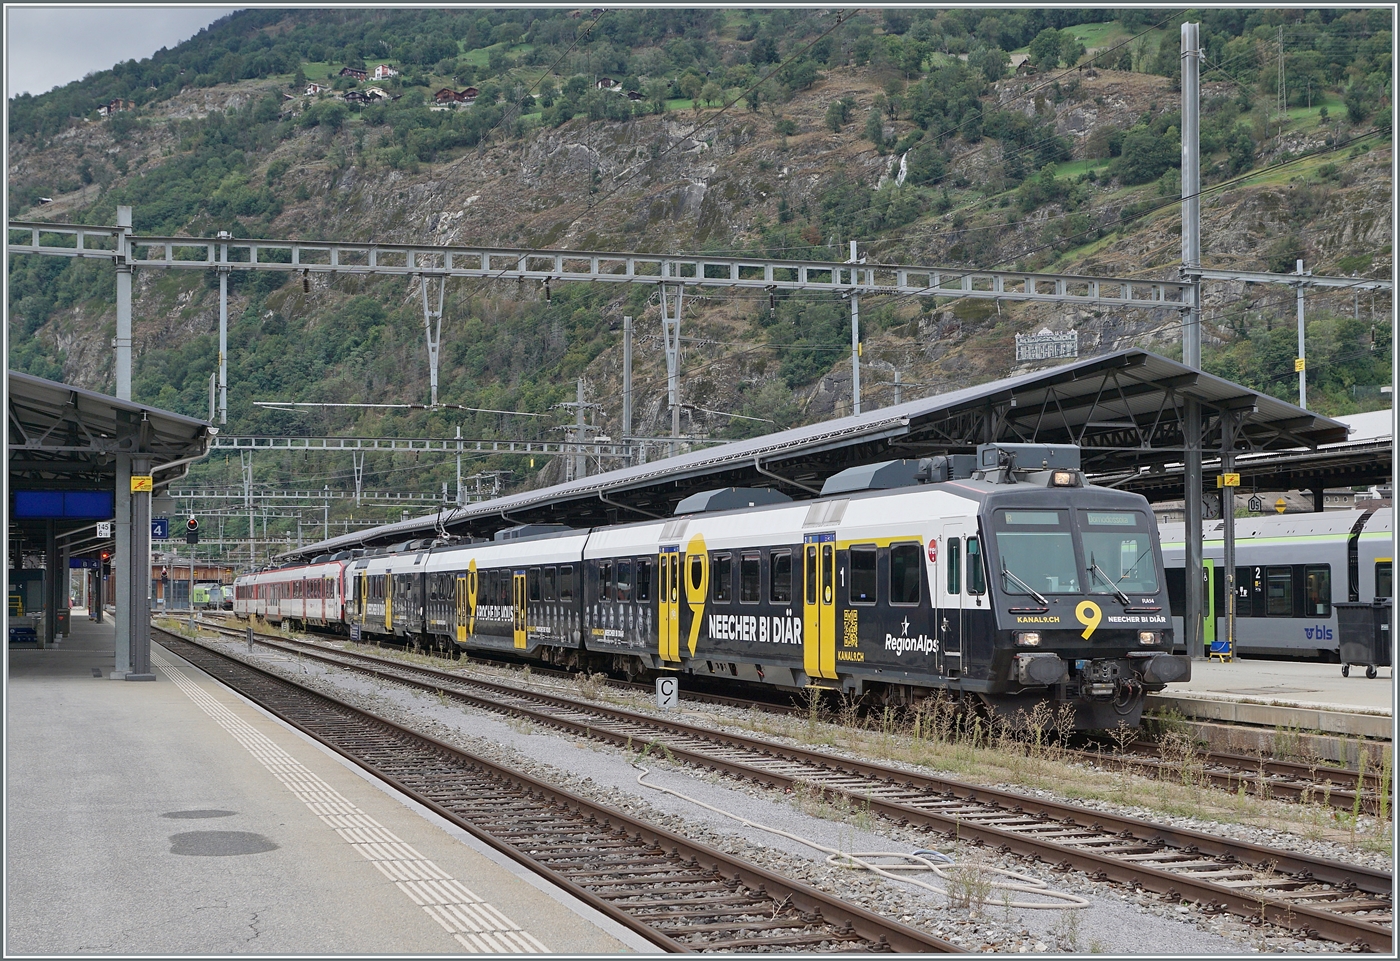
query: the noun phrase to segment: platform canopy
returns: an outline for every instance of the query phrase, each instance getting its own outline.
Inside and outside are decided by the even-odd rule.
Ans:
[[[1083,467],[1089,473],[1125,475],[1180,462],[1184,455],[1183,425],[1186,400],[1195,399],[1202,406],[1202,450],[1207,455],[1219,451],[1223,413],[1241,418],[1235,450],[1242,452],[1282,451],[1345,442],[1347,426],[1259,392],[1141,349],[1130,349],[927,397],[874,411],[719,446],[341,536],[281,556],[288,561],[346,549],[385,545],[443,532],[480,536],[525,523],[562,523],[580,527],[669,516],[682,498],[708,488],[772,486],[798,499],[816,496],[826,478],[844,469],[892,459],[974,452],[977,445],[989,442],[1075,444],[1083,448]]]
[[[42,494],[114,492],[116,477],[115,454],[147,454],[157,490],[184,475],[181,467],[206,455],[212,428],[201,420],[19,372],[8,371],[7,411],[8,425],[8,468],[11,503],[6,505],[12,539],[18,534],[26,543],[43,543],[47,520],[18,516],[16,509],[15,498],[21,491]],[[91,505],[72,495],[65,502],[50,497],[59,513],[54,522],[57,537],[95,527],[95,518],[82,515]],[[81,541],[90,549],[102,545],[94,535]],[[42,507],[44,498],[32,498]]]

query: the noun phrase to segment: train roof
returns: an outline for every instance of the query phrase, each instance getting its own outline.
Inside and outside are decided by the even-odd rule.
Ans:
[[[1382,508],[1371,512],[1358,509],[1335,511],[1264,515],[1236,518],[1235,525],[1236,538],[1342,535],[1348,535],[1363,516],[1369,513],[1364,533],[1389,532],[1392,525],[1391,508]],[[1175,543],[1185,540],[1185,524],[1180,522],[1158,524],[1163,540]],[[1210,520],[1203,523],[1203,532],[1206,540],[1222,539],[1224,522],[1220,520]]]

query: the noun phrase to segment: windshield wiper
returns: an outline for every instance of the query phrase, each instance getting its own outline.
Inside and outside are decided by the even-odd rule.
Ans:
[[[1096,563],[1091,554],[1091,561],[1087,571],[1091,574],[1097,573],[1102,580],[1108,585],[1111,591],[1115,594],[1125,607],[1130,607],[1132,604],[1131,600],[1101,568]]]
[[[1048,609],[1049,603],[1045,597],[1024,581],[1012,572],[1003,564],[1001,571],[1004,577],[1008,577],[1034,597],[1036,601]]]

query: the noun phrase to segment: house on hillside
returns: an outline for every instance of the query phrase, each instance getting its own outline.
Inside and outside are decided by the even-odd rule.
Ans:
[[[363,90],[362,94],[366,102],[396,100],[399,96],[392,96],[382,89],[377,87],[370,87]]]
[[[366,69],[355,68],[346,66],[339,72],[339,76],[344,77],[350,77],[356,80],[361,81],[366,80],[368,75]]]
[[[303,94],[310,96],[319,94],[330,89],[329,85],[313,82],[307,84]]]
[[[344,100],[348,103],[365,103],[368,99],[362,91],[354,90],[350,90],[343,93]]]
[[[434,95],[434,102],[439,105],[448,104],[453,104],[460,101],[460,95],[451,88],[440,88]]]
[[[469,105],[473,104],[480,94],[479,88],[473,86],[466,88],[456,95],[459,101]]]
[[[598,80],[595,85],[597,90],[609,90],[615,87],[616,83],[611,78],[603,77]]]
[[[379,64],[374,68],[373,77],[375,80],[380,81],[399,76],[399,71],[386,64]]]
[[[624,93],[630,101],[639,101],[644,99],[644,95],[640,92],[635,90],[629,90]]]
[[[99,115],[104,117],[116,112],[134,110],[136,106],[133,101],[127,100],[120,98],[116,98],[98,107],[98,111]]]

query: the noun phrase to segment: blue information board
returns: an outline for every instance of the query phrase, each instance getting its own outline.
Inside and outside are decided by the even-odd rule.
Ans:
[[[151,519],[151,538],[154,540],[165,540],[169,538],[169,518],[162,517]]]

